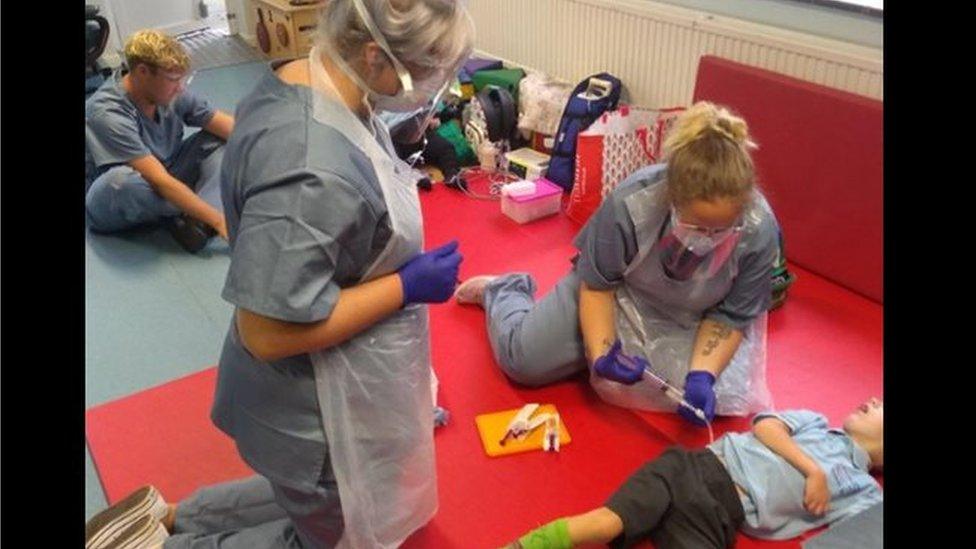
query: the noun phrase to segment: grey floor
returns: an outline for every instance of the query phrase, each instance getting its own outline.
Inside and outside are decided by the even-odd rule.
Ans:
[[[205,29],[180,36],[179,39],[190,55],[193,68],[199,71],[210,68],[226,66],[263,60],[262,55],[249,45],[238,35],[228,35],[222,31],[214,29]]]
[[[118,236],[86,234],[86,407],[92,407],[204,369],[216,363],[232,309],[220,296],[229,261],[227,245],[222,241],[213,241],[198,256],[185,253],[162,229],[145,229]],[[263,61],[200,71],[190,86],[193,91],[209,99],[214,106],[232,114],[237,103],[251,88],[265,69]],[[90,455],[86,448],[86,519],[106,506],[106,500]]]

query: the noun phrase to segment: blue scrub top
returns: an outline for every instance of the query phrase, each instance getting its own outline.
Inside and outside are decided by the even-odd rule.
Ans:
[[[209,123],[216,111],[207,101],[185,90],[169,105],[157,106],[155,119],[148,118],[129,97],[122,85],[123,72],[118,71],[86,100],[86,176],[89,183],[113,166],[125,163],[152,154],[169,170],[181,146],[185,126],[202,127]]]

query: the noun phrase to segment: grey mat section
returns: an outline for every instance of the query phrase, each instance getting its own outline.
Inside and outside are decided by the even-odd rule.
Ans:
[[[824,532],[802,543],[802,549],[883,549],[883,501],[875,505],[846,520],[836,523]]]
[[[193,70],[199,70],[264,60],[263,56],[237,35],[230,36],[211,29],[205,29],[184,34],[177,37],[190,55]]]

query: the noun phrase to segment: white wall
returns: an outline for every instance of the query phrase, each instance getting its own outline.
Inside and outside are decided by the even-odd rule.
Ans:
[[[854,12],[827,6],[823,6],[790,0],[655,0],[658,1],[777,27],[811,34],[877,48],[883,48],[883,18],[873,15]]]
[[[256,39],[255,28],[257,20],[256,11],[253,0],[226,0],[228,12],[237,14],[238,34],[246,41],[256,46]]]
[[[198,0],[108,0],[112,4],[122,41],[136,31],[145,28],[157,28],[173,34],[177,34],[194,28],[199,17],[197,6]]]
[[[647,107],[663,107],[687,104],[692,98],[700,55],[712,55],[823,85],[883,100],[883,49],[876,48],[715,14],[659,1],[635,0],[471,0],[470,7],[477,31],[476,48],[487,55],[543,72],[572,83],[596,72],[607,71],[624,80],[629,102]]]
[[[253,24],[250,22],[251,0],[225,0],[228,15],[235,14],[236,18],[233,20],[228,19],[228,24],[232,34],[239,34],[244,35],[253,34]]]
[[[121,63],[122,59],[120,54],[126,39],[137,30],[145,28],[157,28],[172,34],[190,31],[205,25],[200,19],[197,5],[199,0],[85,0],[100,7],[100,14],[110,22],[109,40],[100,61],[107,66],[116,67]]]

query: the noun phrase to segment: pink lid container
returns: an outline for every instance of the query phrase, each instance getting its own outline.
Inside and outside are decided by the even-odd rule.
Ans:
[[[536,200],[558,194],[562,192],[562,188],[544,178],[540,178],[534,181],[536,185],[536,193],[529,195],[515,196],[507,197],[515,202],[520,203]]]

